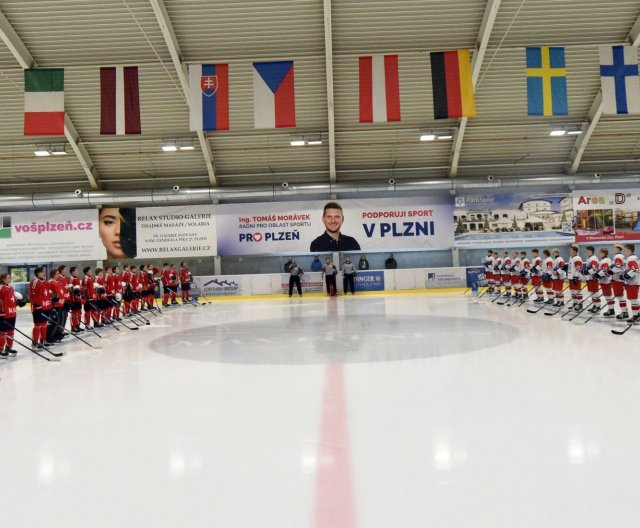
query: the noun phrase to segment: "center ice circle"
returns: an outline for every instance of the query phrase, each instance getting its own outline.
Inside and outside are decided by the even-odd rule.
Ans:
[[[467,317],[399,315],[372,315],[367,316],[331,318],[324,316],[296,316],[284,318],[254,320],[206,326],[169,334],[150,343],[151,350],[176,358],[197,361],[242,364],[278,364],[287,365],[384,362],[423,359],[471,352],[489,347],[494,343],[503,344],[513,340],[518,334],[516,327],[500,322]]]

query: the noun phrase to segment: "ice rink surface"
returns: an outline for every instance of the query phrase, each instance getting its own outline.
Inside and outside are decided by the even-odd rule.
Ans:
[[[55,349],[66,353],[61,363],[48,363],[22,349],[18,357],[0,362],[0,526],[15,528],[213,527],[238,528],[629,528],[639,526],[640,424],[640,327],[619,336],[610,334],[611,322],[595,321],[583,326],[488,303],[473,302],[459,294],[416,294],[338,298],[217,302],[209,306],[174,308],[137,331],[105,331],[102,338],[86,337],[95,350],[75,341]],[[20,313],[20,328],[27,330],[30,316]]]

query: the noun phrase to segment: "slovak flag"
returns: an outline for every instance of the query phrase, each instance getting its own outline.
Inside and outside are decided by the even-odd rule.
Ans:
[[[294,61],[277,61],[275,62],[261,62],[253,63],[254,111],[254,128],[284,128],[296,126],[295,113],[294,70]]]
[[[206,131],[229,130],[229,87],[228,64],[199,64],[189,66],[190,110],[190,131]]]
[[[359,95],[360,123],[401,121],[398,64],[398,55],[378,55],[359,57]]]

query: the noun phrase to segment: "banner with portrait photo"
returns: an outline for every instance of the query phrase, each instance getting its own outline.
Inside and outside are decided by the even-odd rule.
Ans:
[[[0,232],[0,249],[5,263],[35,264],[73,260],[100,260],[107,256],[99,234],[98,210],[92,209],[81,209],[83,210],[10,212],[0,214],[3,223]]]
[[[283,254],[372,251],[412,251],[450,248],[453,243],[453,227],[451,223],[453,205],[450,197],[420,196],[413,198],[349,200],[338,200],[341,209],[329,208],[325,214],[324,209],[328,201],[316,202],[286,202],[219,205],[217,209],[218,251],[220,255]],[[325,231],[331,231],[333,236],[328,235]]]
[[[487,248],[506,247],[515,248],[536,245],[560,245],[573,243],[574,237],[572,226],[573,208],[571,195],[567,193],[538,193],[534,192],[498,193],[483,193],[467,194],[456,196],[453,220],[455,231],[455,246],[459,248]]]
[[[640,239],[640,191],[634,190],[615,191],[611,190],[593,190],[589,191],[573,191],[573,205],[576,211],[574,223],[576,242],[634,241]]]

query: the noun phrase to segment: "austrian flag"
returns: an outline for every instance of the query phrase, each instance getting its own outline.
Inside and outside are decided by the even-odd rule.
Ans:
[[[359,57],[359,95],[360,123],[401,121],[398,64],[398,55],[379,55]]]
[[[138,80],[138,67],[100,67],[100,91],[101,111],[100,134],[107,135],[141,134],[141,127]]]
[[[64,135],[64,122],[65,118],[64,103],[64,69],[25,69],[24,74],[25,98],[24,129],[24,135],[28,136],[35,135]]]

